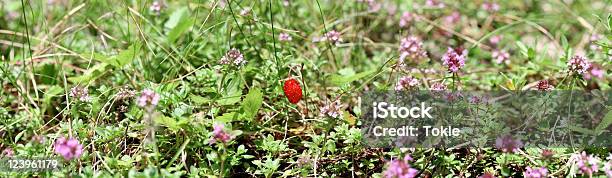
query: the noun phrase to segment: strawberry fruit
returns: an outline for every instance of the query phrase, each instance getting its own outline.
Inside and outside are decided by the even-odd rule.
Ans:
[[[284,93],[287,98],[289,101],[290,102],[294,104],[298,103],[302,97],[302,90],[297,80],[293,79],[288,79],[290,80],[286,80],[283,87]]]

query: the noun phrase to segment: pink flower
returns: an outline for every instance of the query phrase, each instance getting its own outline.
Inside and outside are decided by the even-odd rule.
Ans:
[[[468,98],[469,103],[474,104],[488,103],[488,97],[484,96],[479,96],[473,95],[469,97]]]
[[[220,59],[219,63],[225,65],[232,63],[236,66],[238,67],[243,66],[247,62],[244,58],[240,51],[234,48],[233,48],[230,50]]]
[[[490,43],[494,46],[495,46],[500,43],[503,37],[502,35],[494,35],[496,36],[492,36],[489,40]]]
[[[576,163],[581,173],[584,174],[591,176],[594,173],[598,172],[599,167],[598,166],[598,165],[600,161],[598,158],[593,156],[594,155],[589,155],[587,156],[586,152],[583,151],[581,154],[575,155],[574,155],[577,160],[577,162]]]
[[[552,150],[548,149],[544,149],[543,151],[542,149],[541,156],[545,159],[552,158],[554,154],[554,152]]]
[[[451,14],[445,17],[444,18],[444,19],[447,25],[448,24],[453,24],[457,23],[460,19],[461,18],[461,14],[457,11],[453,11]]]
[[[403,76],[405,77],[401,77],[396,84],[395,89],[396,91],[400,91],[406,89],[412,88],[418,85],[419,85],[419,80],[411,76]]]
[[[414,36],[411,36],[401,39],[400,44],[399,50],[400,56],[399,61],[401,65],[405,64],[404,61],[406,57],[413,59],[427,58],[427,53],[424,48],[422,43],[418,38]]]
[[[331,102],[328,100],[324,106],[320,108],[320,114],[324,116],[328,116],[334,118],[338,118],[343,115],[341,110],[343,106],[339,99],[334,100],[336,101]]]
[[[393,3],[389,3],[387,4],[386,5],[386,9],[389,15],[392,16],[396,14],[397,12],[397,6]]]
[[[239,14],[242,16],[248,16],[250,14],[251,10],[250,8],[243,8],[240,12]]]
[[[547,168],[543,167],[539,168],[535,168],[527,167],[525,172],[523,173],[525,178],[543,178],[547,177],[548,173],[548,172]]]
[[[442,2],[437,1],[439,0],[427,0],[425,4],[427,6],[431,8],[444,8],[445,6],[446,5]]]
[[[465,62],[467,58],[467,50],[460,48],[456,48],[454,49],[449,47],[446,53],[442,58],[443,62],[443,65],[447,66],[449,72],[455,73],[461,69],[465,64]]]
[[[486,173],[478,177],[479,178],[495,178],[495,177],[492,173],[486,172]]]
[[[384,172],[384,177],[389,178],[412,178],[416,177],[418,173],[418,169],[411,168],[411,166],[408,162],[408,161],[412,161],[412,158],[408,155],[406,156],[405,156],[403,160],[398,159],[392,160],[388,162],[388,166],[386,170]]]
[[[599,34],[593,34],[591,35],[589,40],[592,42],[597,41],[603,39],[603,35]]]
[[[155,14],[155,15],[159,15],[161,11],[165,6],[162,2],[158,1],[154,1],[149,8],[149,10]]]
[[[611,168],[612,166],[612,162],[608,161],[609,162],[604,163],[603,171],[604,171],[607,177],[612,177],[612,172]]]
[[[289,34],[285,33],[280,33],[279,36],[279,41],[291,41],[292,39],[292,38]]]
[[[447,90],[447,86],[442,83],[438,82],[433,84],[432,83],[431,90],[434,91],[442,91]]]
[[[332,43],[337,45],[338,44],[342,41],[341,34],[341,33],[335,30],[332,30],[328,32],[323,36],[325,36],[325,40],[326,40]]]
[[[382,6],[381,3],[380,3],[375,0],[357,0],[357,2],[367,3],[368,7],[368,11],[371,12],[376,12],[380,10]]]
[[[137,99],[137,102],[138,106],[143,107],[147,107],[151,106],[153,107],[157,106],[158,103],[160,99],[160,95],[154,92],[153,90],[149,89],[144,89],[142,92],[141,96]]]
[[[71,87],[70,96],[74,98],[78,98],[79,101],[84,102],[88,102],[92,99],[91,98],[88,93],[88,89],[84,87],[83,87],[76,86],[72,88]]]
[[[210,144],[212,144],[216,142],[217,141],[221,141],[219,142],[225,143],[229,142],[231,140],[232,136],[224,130],[224,125],[222,124],[216,124],[215,126],[214,124],[213,137],[210,141]]]
[[[510,54],[504,50],[496,50],[492,52],[492,58],[495,59],[497,64],[506,63],[504,64],[509,64],[510,61],[508,60],[510,56]]]
[[[8,148],[5,148],[2,152],[1,151],[0,158],[5,157],[13,157],[14,153],[13,149],[6,147]]]
[[[582,56],[575,55],[577,56],[573,56],[568,62],[567,65],[570,71],[573,72],[580,74],[582,74],[586,73],[589,68],[591,68],[591,64],[589,60]]]
[[[540,80],[539,82],[538,80],[537,86],[536,84],[538,90],[541,91],[550,91],[555,88],[553,87],[555,86],[550,85],[548,80]]]
[[[495,147],[503,152],[518,152],[518,151],[523,145],[523,144],[519,139],[515,139],[510,135],[504,135],[506,136],[497,137]]]
[[[494,2],[484,2],[481,6],[481,8],[487,11],[492,12],[496,12],[500,10],[500,8],[499,4],[498,4]]]
[[[583,76],[587,80],[592,78],[592,76],[596,76],[595,77],[600,79],[603,78],[605,71],[594,65],[591,65],[591,68],[589,68],[588,72],[584,73]]]
[[[82,155],[83,151],[83,147],[76,138],[69,138],[68,141],[65,137],[61,137],[56,140],[56,141],[54,145],[55,154],[56,153],[62,156],[65,160],[69,160],[73,159],[78,158]]]
[[[403,27],[407,27],[415,18],[413,14],[409,12],[404,12],[401,17],[399,22],[399,26],[403,28]]]

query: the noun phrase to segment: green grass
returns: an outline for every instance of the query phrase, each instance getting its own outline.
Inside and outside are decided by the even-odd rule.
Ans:
[[[505,91],[530,90],[541,80],[549,80],[556,90],[609,91],[612,29],[611,1],[499,1],[500,11],[492,12],[481,9],[483,1],[467,2],[444,1],[446,8],[427,7],[425,1],[399,0],[375,1],[382,6],[379,11],[371,11],[368,3],[355,0],[307,0],[287,1],[288,5],[282,0],[250,0],[166,1],[158,14],[150,10],[152,0],[30,1],[2,0],[0,4],[0,116],[0,149],[13,151],[14,157],[50,157],[60,159],[63,169],[49,172],[0,172],[1,177],[332,177],[382,177],[390,160],[410,154],[414,160],[410,165],[419,170],[419,177],[477,177],[488,172],[500,177],[522,177],[526,167],[546,167],[554,177],[582,176],[571,156],[583,151],[599,157],[601,170],[610,152],[610,148],[552,148],[556,154],[551,158],[541,157],[542,148],[525,148],[516,153],[506,153],[494,148],[431,149],[427,148],[371,148],[363,143],[361,118],[368,108],[361,108],[360,97],[367,91],[393,90],[400,76],[414,76],[421,83],[413,90],[427,90],[435,83],[443,83],[450,90]],[[414,35],[421,40],[428,57],[407,60],[407,66],[399,66],[400,39]],[[83,154],[76,159],[64,160],[55,152],[53,144],[61,136],[76,138],[83,147]],[[574,55],[586,56],[603,73],[602,77],[574,75],[568,70],[567,61]],[[458,73],[449,73],[441,60],[448,48],[461,46],[468,50],[468,59]],[[283,93],[283,83],[288,77],[298,80],[303,91],[302,100],[296,104],[289,103]],[[247,62],[242,66],[219,64],[222,57],[233,48],[238,49]],[[146,88],[161,96],[156,106],[139,107],[138,99]],[[214,124],[224,124],[226,132],[232,136],[228,143],[212,143]],[[84,102],[70,95],[72,87],[87,88],[90,100]],[[321,112],[322,108],[337,100],[341,103],[336,118]],[[509,52],[509,63],[498,64],[491,56],[496,49]],[[340,32],[342,41],[334,45],[325,39],[325,34],[334,30]],[[407,27],[398,27],[403,12],[416,14]],[[444,19],[455,11],[460,14],[458,21],[449,22]],[[498,35],[504,36],[498,44],[492,44],[489,40]],[[292,41],[281,41],[280,33],[290,34]],[[595,41],[589,40],[595,33],[603,37]],[[31,140],[39,136],[45,139],[41,142]],[[606,177],[600,170],[595,176]]]

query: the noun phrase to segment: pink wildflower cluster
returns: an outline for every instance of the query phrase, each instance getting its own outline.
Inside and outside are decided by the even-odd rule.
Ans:
[[[400,44],[399,50],[400,54],[400,58],[399,59],[401,64],[404,64],[404,61],[406,57],[413,59],[427,58],[427,53],[424,48],[421,40],[414,36],[411,36],[401,39]]]
[[[444,8],[447,6],[442,2],[441,2],[438,0],[427,0],[425,3],[426,6],[432,8]]]
[[[434,83],[433,83],[430,88],[431,88],[432,91],[442,91],[447,90],[447,86],[442,83],[438,82]]]
[[[149,89],[144,89],[142,92],[141,96],[137,99],[137,102],[138,106],[143,107],[149,107],[149,106],[153,107],[157,106],[158,103],[160,99],[160,95],[154,92],[153,90]]]
[[[381,3],[376,1],[377,0],[358,0],[358,2],[360,2],[367,3],[368,7],[368,11],[371,12],[375,12],[379,11],[382,7],[382,4]]]
[[[404,159],[397,159],[393,160],[388,163],[388,166],[384,173],[384,177],[387,178],[413,178],[417,176],[418,172],[418,170],[411,167],[411,166],[408,162],[413,160],[409,155],[405,155]]]
[[[226,143],[230,141],[232,137],[229,133],[224,130],[224,128],[225,128],[223,124],[216,124],[215,126],[214,124],[213,136],[214,137],[210,139],[209,143],[212,144],[216,143],[218,141],[224,143]]]
[[[548,159],[553,157],[554,155],[554,151],[553,151],[549,149],[544,149],[543,151],[542,149],[541,155],[544,159]]]
[[[155,15],[159,15],[161,11],[165,6],[163,2],[158,1],[154,1],[149,8],[149,10],[155,14]]]
[[[612,163],[612,154],[608,154],[610,155],[606,158],[607,160],[606,164],[605,162],[604,165],[603,170],[605,173],[607,177],[612,177],[612,169],[611,171]]]
[[[466,49],[459,48],[455,48],[455,49],[449,47],[447,51],[442,58],[443,64],[447,67],[449,72],[455,73],[459,71],[465,64],[465,62],[467,58],[467,53],[468,53]]]
[[[514,139],[511,135],[503,135],[505,136],[498,137],[496,140],[496,142],[495,147],[503,152],[518,152],[521,147],[523,147],[523,143],[518,139]]]
[[[577,56],[573,56],[567,63],[567,65],[570,71],[573,72],[580,74],[583,74],[587,72],[591,67],[591,62],[586,58],[585,57],[576,55]]]
[[[527,167],[525,172],[522,174],[524,174],[524,178],[543,178],[547,177],[548,173],[548,169],[544,167],[539,168],[535,168]]]
[[[491,45],[496,46],[500,43],[503,38],[503,36],[501,35],[494,35],[496,36],[491,36],[493,37],[489,38],[489,43],[491,43]]]
[[[600,160],[592,155],[587,155],[584,151],[580,154],[574,156],[577,156],[575,157],[577,162],[576,163],[581,173],[587,175],[591,176],[599,170],[598,163],[599,165]]]
[[[486,172],[486,173],[478,177],[479,178],[496,178],[494,174],[489,172]]]
[[[555,88],[551,85],[548,80],[541,80],[537,82],[536,88],[540,91],[550,91]]]
[[[583,77],[588,80],[589,79],[594,78],[592,77],[600,78],[600,79],[604,77],[605,71],[598,66],[592,64],[588,71],[583,74]]]
[[[481,6],[482,9],[489,12],[496,12],[500,10],[500,8],[499,4],[498,4],[494,2],[484,2]]]
[[[503,50],[496,50],[492,52],[492,58],[495,59],[497,64],[503,64],[501,63],[509,64],[510,61],[508,60],[510,56],[510,55],[507,51]]]
[[[336,100],[332,102],[328,101],[324,106],[320,108],[320,111],[321,115],[326,116],[328,116],[334,118],[338,118],[343,115],[342,114],[341,109],[343,106],[339,99],[336,99]]]
[[[341,33],[335,30],[332,30],[328,32],[323,36],[325,36],[324,40],[326,40],[333,44],[337,44],[342,41],[341,34]]]
[[[82,155],[83,151],[83,147],[79,142],[77,139],[73,138],[66,139],[65,137],[59,137],[54,144],[54,148],[55,152],[56,153],[60,155],[66,160],[70,160],[75,158],[79,158]]]
[[[453,11],[451,14],[444,17],[444,22],[445,20],[446,24],[454,24],[458,22],[461,18],[461,14],[457,11]]]
[[[227,52],[220,60],[219,63],[225,65],[232,63],[236,66],[238,67],[243,66],[247,62],[244,58],[242,53],[238,50],[234,48],[233,48]]]
[[[607,177],[612,177],[612,172],[611,168],[612,166],[612,162],[608,161],[609,162],[604,163],[603,171],[604,171]]]
[[[404,12],[400,18],[399,25],[399,26],[403,28],[408,26],[409,24],[415,20],[415,18],[414,14],[413,14],[409,12]]]
[[[71,97],[76,98],[80,101],[83,102],[88,102],[92,99],[91,98],[88,93],[88,89],[85,87],[76,86],[72,88],[71,89],[70,94],[69,94]]]
[[[396,84],[395,89],[397,91],[399,91],[412,88],[417,86],[418,84],[419,86],[419,80],[411,76],[404,76],[400,78]]]
[[[291,35],[290,35],[287,33],[280,33],[279,36],[279,41],[292,41],[292,39]]]
[[[3,150],[2,151],[0,154],[0,158],[7,157],[13,157],[14,153],[13,149],[6,147],[8,148],[6,148]]]

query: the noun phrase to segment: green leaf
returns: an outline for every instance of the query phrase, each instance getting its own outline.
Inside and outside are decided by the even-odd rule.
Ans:
[[[358,80],[375,72],[377,70],[372,70],[363,72],[353,75],[345,76],[336,74],[331,76],[329,79],[330,83],[334,85],[339,86],[352,82]]]
[[[231,105],[236,103],[240,101],[242,93],[242,88],[243,86],[241,82],[238,77],[233,77],[226,80],[227,84],[223,93],[222,94],[222,98],[218,99],[217,102],[220,105]]]
[[[190,99],[193,103],[198,104],[207,104],[211,102],[211,100],[207,98],[197,95],[193,95],[193,94],[189,96]]]
[[[187,7],[183,7],[173,12],[170,16],[168,20],[164,25],[165,28],[172,29],[178,25],[179,23],[187,13],[188,9]]]
[[[262,104],[263,100],[263,95],[260,88],[251,88],[249,92],[246,96],[242,103],[242,108],[244,111],[246,119],[252,119],[257,113]]]
[[[168,42],[172,43],[174,42],[185,32],[195,23],[194,19],[184,19],[180,21],[178,25],[177,25],[168,33],[167,38]]]
[[[85,53],[81,54],[81,56],[90,57],[95,60],[99,61],[103,63],[111,65],[117,68],[120,68],[127,64],[131,63],[138,53],[138,52],[140,45],[139,43],[135,43],[128,47],[128,49],[121,51],[118,55],[109,57],[102,54],[97,53],[89,54]]]
[[[518,48],[519,48],[521,53],[526,57],[528,56],[528,50],[526,46],[526,45],[519,41],[517,41],[516,44]]]
[[[565,35],[562,35],[561,38],[561,43],[564,50],[567,50],[569,48],[569,44],[567,39]]]
[[[608,26],[610,31],[612,32],[612,14],[609,14],[608,17]]]
[[[229,112],[231,113],[226,113],[221,116],[215,118],[215,119],[217,122],[228,123],[234,120],[238,117],[238,114],[234,112]]]
[[[177,132],[180,128],[179,123],[174,119],[170,117],[165,116],[162,116],[155,118],[155,122],[160,125],[163,126],[167,127],[169,129],[173,132]]]
[[[111,59],[111,57],[107,56],[104,55],[99,53],[94,52],[92,53],[82,53],[81,56],[83,56],[87,58],[92,58],[92,59],[106,64],[110,64],[114,63]]]
[[[610,111],[607,112],[607,113],[599,124],[595,129],[598,133],[597,135],[601,134],[602,132],[612,124],[612,110]]]
[[[593,135],[597,135],[599,134],[594,131],[586,128],[579,127],[571,125],[567,127],[570,129],[570,130],[584,134]]]
[[[137,55],[139,51],[140,45],[139,43],[135,43],[128,47],[129,48],[125,50],[120,52],[115,58],[114,56],[114,60],[116,63],[115,67],[120,68],[127,64],[131,63],[133,60]]]
[[[82,75],[73,77],[70,77],[67,79],[73,83],[88,83],[102,76],[107,67],[107,63],[99,63],[101,64],[97,64],[83,73]]]
[[[44,95],[44,103],[47,105],[49,105],[52,99],[60,94],[64,91],[63,88],[60,87],[56,85],[50,87]]]

